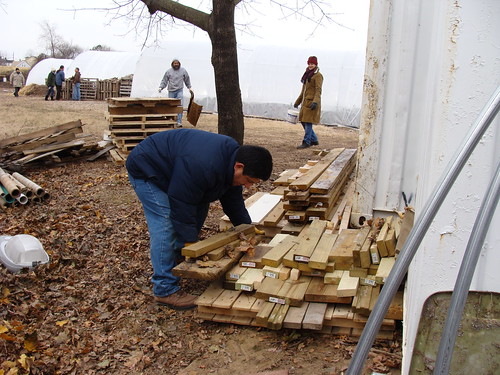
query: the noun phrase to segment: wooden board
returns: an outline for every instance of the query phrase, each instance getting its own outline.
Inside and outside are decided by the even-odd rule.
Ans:
[[[212,267],[202,267],[195,263],[188,262],[184,261],[172,269],[172,274],[178,277],[189,278],[201,280],[212,281],[223,277],[223,275],[231,269],[239,260],[244,253],[238,252],[234,258],[226,257],[214,262]]]
[[[336,240],[338,236],[337,234],[329,233],[323,233],[308,262],[309,267],[316,269],[322,270],[326,270],[329,261],[329,257]]]
[[[302,329],[302,322],[306,313],[309,303],[305,301],[301,306],[295,307],[290,307],[286,316],[283,322],[283,327],[293,329]]]
[[[310,283],[305,293],[304,300],[310,302],[335,303],[351,303],[352,299],[351,297],[342,297],[338,295],[338,285],[332,284],[325,284],[322,278],[312,278]]]
[[[310,303],[307,310],[302,323],[302,328],[307,329],[317,330],[321,330],[323,326],[324,318],[327,307],[327,303]]]
[[[336,269],[343,270],[349,270],[353,263],[353,246],[355,239],[358,234],[359,230],[357,229],[345,229],[340,232],[338,237],[333,247],[332,251],[330,255],[329,260],[335,262]]]
[[[195,258],[202,256],[210,251],[225,245],[239,238],[240,233],[247,234],[254,234],[255,232],[254,226],[250,224],[241,224],[224,232],[216,234],[215,235],[201,241],[196,242],[188,246],[185,247],[180,251],[183,256]]]
[[[345,175],[349,175],[352,171],[355,165],[357,149],[345,149],[340,154],[311,186],[310,189],[311,193],[324,194],[328,193],[336,184],[340,184]]]
[[[298,238],[290,235],[286,235],[286,237],[280,242],[267,252],[262,258],[262,264],[273,267],[277,267],[282,263],[283,258],[294,245],[298,243]]]
[[[338,148],[332,150],[326,155],[315,165],[305,174],[289,184],[290,190],[307,190],[317,179],[323,172],[338,156],[344,149],[342,148]]]

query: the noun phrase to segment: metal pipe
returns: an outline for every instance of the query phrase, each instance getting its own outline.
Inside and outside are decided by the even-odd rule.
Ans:
[[[481,112],[476,121],[448,165],[441,179],[434,189],[415,225],[409,235],[381,291],[374,308],[368,319],[347,371],[345,375],[360,375],[365,361],[390,304],[400,285],[419,246],[438,210],[469,157],[500,109],[500,86],[495,92]]]
[[[450,305],[439,347],[433,374],[436,375],[448,375],[458,330],[472,280],[486,235],[490,226],[491,220],[495,212],[500,196],[500,161],[497,166],[496,172],[490,184],[486,195],[483,201],[477,217],[460,268],[454,290],[451,297]]]
[[[26,177],[17,172],[12,173],[13,178],[14,178],[23,184],[34,193],[39,197],[43,196],[45,192],[43,188]]]

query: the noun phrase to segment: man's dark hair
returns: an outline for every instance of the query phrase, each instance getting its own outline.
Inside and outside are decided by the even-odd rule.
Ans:
[[[253,178],[257,178],[264,181],[268,180],[272,172],[273,164],[271,153],[264,147],[252,145],[243,145],[237,150],[236,161],[244,164],[243,174]]]

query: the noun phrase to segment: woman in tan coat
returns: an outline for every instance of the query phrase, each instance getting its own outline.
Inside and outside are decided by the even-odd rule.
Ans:
[[[309,147],[313,145],[319,145],[318,139],[313,129],[313,124],[317,124],[320,122],[321,108],[321,98],[323,78],[322,74],[319,71],[317,57],[315,56],[310,56],[307,62],[308,66],[301,79],[302,84],[302,89],[301,93],[295,102],[293,107],[297,108],[300,105],[299,119],[304,129],[305,134],[301,145],[296,148],[300,149]]]

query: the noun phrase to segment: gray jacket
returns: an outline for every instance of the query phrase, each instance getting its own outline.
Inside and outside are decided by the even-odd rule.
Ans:
[[[163,90],[166,86],[168,91],[175,91],[183,89],[184,83],[189,90],[191,87],[190,78],[188,72],[182,66],[177,70],[171,68],[167,70],[160,84],[159,88]]]

